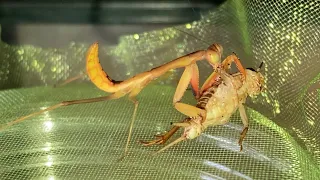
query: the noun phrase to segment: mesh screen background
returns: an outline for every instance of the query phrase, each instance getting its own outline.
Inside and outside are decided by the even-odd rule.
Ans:
[[[149,155],[163,146],[145,147],[137,143],[138,140],[152,139],[154,134],[161,133],[170,128],[170,122],[180,121],[184,116],[175,110],[171,104],[177,81],[182,73],[180,69],[172,72],[146,88],[139,94],[138,99],[140,103],[131,141],[129,155],[122,161],[116,161],[123,153],[134,105],[125,98],[112,101],[64,107],[35,117],[0,132],[0,179],[7,179],[178,179],[317,179],[319,175],[320,156],[319,123],[320,94],[319,37],[319,12],[320,3],[316,1],[278,1],[274,3],[249,0],[241,2],[229,0],[220,7],[206,15],[199,21],[173,28],[122,37],[118,45],[114,47],[100,45],[100,60],[105,70],[113,79],[122,80],[196,50],[208,48],[208,44],[218,42],[224,46],[223,58],[235,51],[246,67],[257,67],[263,60],[267,87],[267,91],[256,99],[247,102],[247,112],[250,123],[249,131],[244,143],[244,151],[240,153],[237,142],[242,125],[239,113],[234,114],[228,125],[209,128],[197,139],[183,142],[156,156]],[[74,42],[65,48],[57,49],[47,49],[31,46],[13,46],[0,42],[0,86],[4,88],[0,93],[0,123],[4,124],[22,116],[65,100],[93,97],[105,95],[84,77],[82,83],[73,83],[53,89],[52,85],[83,72],[85,65],[85,53],[91,42],[85,43]],[[202,82],[211,72],[206,62],[199,62],[200,74]],[[182,101],[195,105],[192,93],[188,90]],[[172,139],[182,135],[180,130]]]

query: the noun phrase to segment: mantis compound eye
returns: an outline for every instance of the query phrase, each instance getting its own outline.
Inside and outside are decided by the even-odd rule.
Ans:
[[[221,55],[219,52],[212,50],[207,50],[206,53],[206,57],[205,57],[213,67],[215,67],[220,63]]]

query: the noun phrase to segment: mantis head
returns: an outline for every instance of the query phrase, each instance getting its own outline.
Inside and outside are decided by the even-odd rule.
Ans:
[[[215,69],[217,65],[221,63],[221,56],[223,52],[223,47],[219,44],[213,44],[206,50],[206,54],[205,57],[210,64],[211,64]]]

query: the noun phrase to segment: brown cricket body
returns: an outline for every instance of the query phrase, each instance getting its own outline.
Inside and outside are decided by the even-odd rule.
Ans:
[[[177,127],[184,127],[184,131],[181,137],[174,141],[157,152],[156,153],[161,152],[179,142],[188,139],[193,139],[199,136],[209,127],[220,125],[223,125],[229,122],[230,117],[238,110],[239,110],[244,127],[239,139],[240,151],[242,150],[242,142],[248,130],[248,120],[243,103],[244,104],[248,96],[255,96],[261,93],[263,89],[264,81],[263,75],[260,72],[253,69],[244,69],[239,72],[234,74],[229,74],[222,66],[222,69],[216,73],[214,78],[215,80],[210,87],[203,91],[199,98],[195,107],[204,111],[204,114],[195,116],[191,116],[182,122],[173,124],[177,131]],[[170,137],[167,133],[165,137],[159,136],[156,140],[145,143],[145,145],[158,144],[163,143]],[[226,63],[229,67],[229,63]]]

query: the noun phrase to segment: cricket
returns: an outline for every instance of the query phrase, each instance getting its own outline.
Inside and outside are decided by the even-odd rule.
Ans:
[[[146,146],[163,144],[181,128],[184,128],[183,135],[153,154],[159,153],[180,142],[189,139],[193,139],[199,136],[209,127],[226,124],[229,120],[232,114],[239,110],[243,125],[243,129],[240,135],[239,141],[240,151],[243,149],[242,144],[248,130],[248,120],[244,105],[247,97],[258,96],[263,90],[264,78],[260,71],[262,67],[263,61],[257,69],[243,67],[239,59],[235,53],[228,56],[221,62],[221,56],[223,52],[222,46],[218,44],[213,44],[206,49],[194,52],[175,59],[167,63],[136,75],[123,81],[115,81],[109,77],[100,64],[98,53],[99,45],[97,41],[89,47],[86,57],[86,71],[92,83],[98,88],[110,94],[106,96],[86,99],[71,100],[62,102],[44,109],[19,118],[0,127],[0,131],[22,122],[29,118],[60,107],[78,104],[98,102],[117,99],[127,95],[129,100],[134,103],[134,109],[131,121],[127,140],[123,156],[127,155],[132,132],[133,125],[135,120],[139,103],[136,97],[144,87],[153,80],[173,69],[180,68],[185,68],[179,81],[173,99],[173,104],[174,108],[187,117],[182,122],[172,123],[173,127],[165,134],[158,136],[153,140],[149,141],[139,141]],[[196,61],[207,60],[212,67],[213,71],[200,88],[199,85],[199,70]],[[184,94],[190,84],[197,103],[195,106],[180,102]],[[229,73],[233,62],[239,71],[235,73]]]

